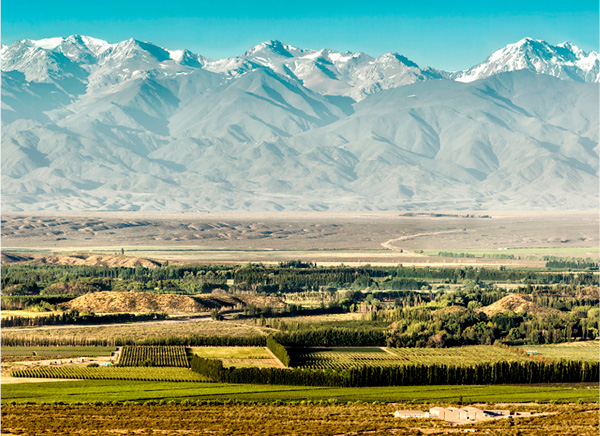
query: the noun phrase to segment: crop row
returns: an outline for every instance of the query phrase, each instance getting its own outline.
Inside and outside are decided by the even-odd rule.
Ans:
[[[180,368],[153,368],[131,367],[85,367],[65,366],[63,367],[55,367],[15,370],[11,372],[12,377],[75,379],[90,380],[131,380],[154,381],[185,382],[195,381],[200,382],[210,381],[205,377],[188,369]]]
[[[526,357],[498,347],[488,346],[472,346],[448,349],[416,348],[388,348],[389,353],[357,352],[318,351],[309,350],[293,353],[293,366],[314,369],[347,369],[362,366],[393,367],[400,365],[411,365],[416,364],[429,365],[440,364],[461,366],[485,363],[523,361],[530,360]]]
[[[343,369],[366,365],[381,366],[396,366],[402,363],[394,356],[382,353],[360,353],[338,352],[307,352],[294,355],[294,366],[300,366],[304,368],[319,369]]]
[[[501,347],[484,345],[469,346],[449,348],[399,348],[387,347],[388,352],[392,353],[399,359],[408,363],[446,364],[463,365],[467,365],[479,363],[490,363],[508,361],[525,361],[529,360],[527,357]]]
[[[189,367],[189,363],[185,347],[181,346],[123,346],[118,363],[119,366],[129,367],[144,366],[173,367],[181,367],[185,368]]]

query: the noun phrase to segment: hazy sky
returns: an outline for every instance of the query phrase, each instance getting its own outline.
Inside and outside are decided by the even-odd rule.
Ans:
[[[362,51],[374,56],[387,52],[401,53],[421,65],[452,70],[468,67],[481,61],[494,50],[528,36],[555,44],[568,40],[586,50],[598,50],[599,1],[542,1],[490,0],[464,1],[422,0],[385,2],[312,0],[298,2],[272,1],[231,1],[151,0],[142,1],[108,0],[93,2],[64,0],[60,1],[36,0],[7,0],[2,2],[2,42],[9,45],[16,40],[82,34],[116,42],[132,37],[173,49],[186,48],[208,57],[219,58],[238,55],[261,41],[277,39],[301,48],[329,48],[341,51]]]

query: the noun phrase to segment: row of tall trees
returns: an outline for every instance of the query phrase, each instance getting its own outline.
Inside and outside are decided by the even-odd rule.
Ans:
[[[260,334],[246,335],[219,335],[207,336],[199,335],[154,337],[143,339],[135,339],[128,337],[113,336],[104,338],[93,337],[89,337],[83,334],[70,336],[59,335],[53,336],[43,336],[32,334],[27,334],[25,329],[21,335],[1,335],[1,346],[113,346],[136,345],[171,346],[266,346],[266,336]]]
[[[28,327],[52,325],[59,325],[72,324],[76,325],[103,324],[130,322],[137,322],[153,320],[162,320],[167,318],[167,314],[159,313],[149,313],[143,314],[123,313],[105,314],[99,315],[88,312],[82,312],[75,309],[69,311],[60,313],[36,316],[29,317],[19,316],[9,316],[0,318],[0,327]]]
[[[429,385],[485,384],[520,383],[519,384],[596,382],[600,376],[598,363],[575,361],[558,361],[550,362],[536,361],[483,363],[475,365],[461,366],[437,364],[420,365],[416,364],[393,367],[363,366],[339,372],[315,370],[267,368],[225,368],[220,360],[201,358],[194,355],[191,360],[191,369],[218,382],[234,383],[271,384],[319,386],[340,386],[353,387],[376,386]]]
[[[217,359],[207,359],[196,356],[192,356],[191,361],[191,369],[200,374],[204,375],[217,382],[228,383],[253,384],[293,385],[306,386],[347,386],[347,377],[337,372],[301,369],[264,368],[250,367],[246,368],[224,367],[221,361]]]
[[[410,365],[395,367],[387,367],[365,366],[358,368],[351,368],[348,372],[349,386],[383,386],[418,385],[492,384],[515,383],[523,384],[542,383],[594,382],[599,379],[599,366],[598,362],[568,361],[563,360],[551,362],[533,361],[509,361],[463,366],[441,365]]]
[[[273,334],[276,341],[288,347],[317,347],[346,346],[384,346],[386,342],[387,333],[381,329],[360,328],[317,327],[313,328],[290,331],[280,332]]]
[[[284,366],[289,367],[291,362],[290,356],[289,356],[288,352],[285,347],[276,340],[272,334],[267,336],[266,344],[267,348],[271,351]]]

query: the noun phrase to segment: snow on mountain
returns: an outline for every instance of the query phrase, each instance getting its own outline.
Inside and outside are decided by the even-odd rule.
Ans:
[[[450,73],[422,67],[395,52],[373,58],[363,53],[300,49],[275,40],[258,44],[236,58],[212,60],[185,50],[171,50],[133,39],[114,44],[84,36],[21,41],[1,48],[2,78],[2,191],[5,210],[279,210],[283,209],[326,210],[445,208],[587,208],[598,200],[598,86],[598,68],[598,56],[566,43],[555,46],[528,38],[494,53],[482,64],[460,73]]]
[[[210,71],[232,75],[238,75],[260,66],[268,68],[281,75],[300,82],[303,86],[321,94],[352,98],[356,102],[375,92],[432,78],[441,78],[440,74],[430,69],[422,70],[413,62],[404,57],[394,53],[385,54],[375,59],[363,53],[342,53],[327,49],[317,50],[304,50],[276,41],[267,41],[253,47],[239,57],[208,62],[204,67]]]
[[[600,55],[596,52],[586,53],[578,47],[567,42],[553,46],[544,41],[537,40],[530,38],[524,38],[516,43],[508,45],[492,54],[482,63],[466,70],[454,73],[451,77],[458,81],[469,82],[487,77],[501,72],[521,70],[525,69],[539,73],[551,75],[562,79],[583,82],[600,82]]]

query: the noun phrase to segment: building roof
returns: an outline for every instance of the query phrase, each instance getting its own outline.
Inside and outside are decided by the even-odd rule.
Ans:
[[[483,410],[472,406],[466,406],[462,408],[462,410],[469,411],[476,411],[483,412]]]

